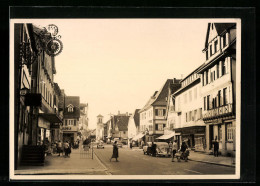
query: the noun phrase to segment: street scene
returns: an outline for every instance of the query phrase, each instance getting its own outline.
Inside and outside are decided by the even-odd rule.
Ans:
[[[225,174],[227,175],[235,173],[235,168],[232,164],[232,158],[222,157],[218,159],[210,157],[209,155],[204,155],[200,153],[192,153],[191,155],[192,159],[189,159],[186,163],[183,159],[179,162],[176,158],[174,162],[172,162],[170,157],[155,157],[143,154],[143,150],[139,148],[134,148],[130,149],[125,146],[119,149],[119,155],[118,162],[114,159],[110,160],[112,153],[113,146],[110,144],[105,144],[103,148],[93,147],[93,160],[92,157],[92,152],[83,152],[82,146],[78,149],[73,149],[70,157],[66,159],[65,155],[58,156],[58,154],[54,154],[51,156],[46,157],[44,167],[34,166],[24,166],[16,171],[17,175],[40,175],[57,174],[64,175],[68,174],[77,175],[202,175]]]
[[[10,165],[15,175],[143,175],[235,175],[238,169],[239,155],[236,149],[240,146],[237,116],[237,73],[236,69],[237,51],[237,23],[233,21],[214,22],[214,20],[168,20],[164,19],[116,20],[109,19],[85,20],[57,20],[51,22],[40,20],[34,22],[12,21],[12,25],[14,49],[11,64],[14,74],[11,80],[14,88],[12,92],[14,105],[13,113],[14,117],[10,125],[10,150],[13,160]]]

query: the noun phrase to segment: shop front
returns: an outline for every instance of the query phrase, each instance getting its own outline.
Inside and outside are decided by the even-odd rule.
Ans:
[[[206,125],[207,140],[208,144],[207,145],[207,149],[210,151],[212,151],[214,146],[213,145],[216,139],[218,139],[217,140],[219,144],[219,151],[222,155],[226,155],[230,156],[235,154],[236,146],[235,142],[236,130],[235,132],[236,127],[236,123],[235,119],[227,118],[229,119],[224,119],[220,118],[222,119],[218,119],[210,120],[206,121],[207,127]]]
[[[175,138],[179,141],[178,142],[179,147],[184,140],[188,146],[192,149],[196,151],[205,151],[206,146],[205,135],[205,126],[190,126],[192,127],[188,127],[176,129],[175,130],[176,133],[180,133],[181,134],[177,137]]]
[[[60,126],[60,123],[62,123],[62,121],[56,114],[52,114],[40,113],[38,119],[37,139],[37,145],[43,145],[46,139],[47,140],[50,142],[52,142],[58,139],[59,132],[54,130],[59,130],[57,126]]]
[[[76,126],[64,126],[62,127],[63,135],[63,142],[68,141],[72,143],[77,140],[77,138],[78,130]]]

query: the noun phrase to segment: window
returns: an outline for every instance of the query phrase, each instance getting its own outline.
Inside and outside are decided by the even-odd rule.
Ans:
[[[66,118],[65,120],[65,126],[69,125],[68,124],[68,120]]]
[[[198,115],[197,110],[194,110],[194,120],[197,121],[198,119],[197,113]]]
[[[215,54],[217,51],[217,49],[218,41],[217,39],[214,43]]]
[[[153,130],[153,126],[151,125],[149,125],[149,131],[152,131]]]
[[[68,107],[68,112],[73,112],[73,107],[71,106]]]
[[[78,121],[74,120],[74,126],[76,126],[77,122]]]
[[[234,139],[233,132],[233,128],[231,123],[230,123],[226,125],[227,127],[227,141],[233,142],[233,137]]]
[[[219,78],[219,65],[218,63],[216,69],[217,67],[217,78]]]
[[[208,83],[208,69],[206,72],[206,86]]]
[[[222,75],[225,75],[226,73],[226,65],[225,61],[222,61]]]
[[[186,123],[188,120],[188,113],[186,113]]]
[[[210,100],[210,96],[208,94],[207,99],[207,110],[211,109],[210,108],[210,104],[209,106]]]
[[[220,107],[222,104],[221,91],[220,89],[218,92],[218,106]]]
[[[206,52],[206,60],[208,60],[208,49]]]
[[[191,121],[192,117],[192,111],[190,111],[189,114],[189,121]]]
[[[212,45],[210,45],[210,55],[211,57],[213,53],[212,52]]]
[[[158,116],[158,109],[155,109],[155,115]]]
[[[206,110],[206,97],[204,97],[204,110]]]
[[[227,88],[224,88],[223,91],[223,105],[227,105],[228,101],[227,103]]]
[[[224,34],[223,37],[223,49],[226,45],[226,34]]]
[[[155,130],[158,130],[158,124],[155,124]]]
[[[198,111],[200,111],[199,115],[199,119],[203,118],[202,117],[202,108],[200,108],[200,110]]]
[[[163,116],[167,115],[166,114],[166,109],[163,109]]]
[[[194,121],[195,117],[194,118],[195,111],[191,111],[191,120]]]

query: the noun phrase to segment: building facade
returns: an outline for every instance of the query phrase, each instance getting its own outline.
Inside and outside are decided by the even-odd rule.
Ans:
[[[135,109],[135,110],[131,116],[129,117],[128,126],[128,144],[130,144],[130,142],[137,134],[138,136],[140,125],[139,121],[140,123],[139,113],[137,113],[141,110],[139,109]]]
[[[147,104],[139,111],[140,117],[140,132],[144,133],[145,135],[145,142],[151,141],[155,141],[156,138],[164,134],[164,129],[166,126],[167,120],[166,113],[168,100],[171,94],[173,93],[180,88],[180,85],[179,80],[175,79],[171,80],[173,79],[168,79],[160,90],[155,92],[152,97],[148,100]]]
[[[205,125],[202,119],[202,110],[203,104],[201,101],[201,85],[200,81],[202,76],[196,72],[202,67],[201,66],[181,80],[181,88],[175,92],[172,96],[171,101],[175,103],[170,105],[169,109],[169,113],[167,123],[169,128],[175,130],[175,138],[180,146],[182,141],[186,141],[187,145],[192,149],[199,151],[205,151],[205,141],[206,143],[205,136]]]
[[[64,110],[64,115],[62,131],[63,131],[63,141],[68,141],[73,142],[77,140],[78,138],[79,127],[80,109],[80,98],[77,96],[65,96],[65,100],[64,105],[65,105]]]
[[[206,56],[206,60],[199,72],[202,76],[202,97],[203,107],[202,114],[203,120],[206,124],[206,135],[207,150],[211,150],[213,146],[213,141],[216,137],[219,142],[219,149],[222,154],[234,154],[235,150],[235,140],[236,132],[235,134],[236,122],[235,112],[236,104],[236,23],[209,23],[208,26],[205,44],[205,48],[203,50]]]

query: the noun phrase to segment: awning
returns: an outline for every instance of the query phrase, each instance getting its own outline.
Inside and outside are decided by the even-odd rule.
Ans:
[[[143,137],[145,134],[140,133],[134,137],[133,138],[132,140],[136,141],[137,140]]]
[[[62,123],[62,121],[56,114],[48,113],[39,113],[39,117],[40,116],[47,120],[51,123]]]
[[[175,136],[175,132],[172,132],[172,133],[165,135],[163,135],[155,139],[169,139],[174,136]]]

